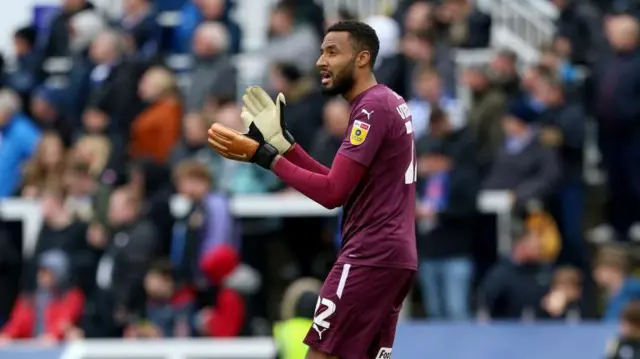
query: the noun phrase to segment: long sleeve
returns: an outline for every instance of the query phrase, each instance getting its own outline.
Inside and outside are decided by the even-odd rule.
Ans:
[[[29,338],[33,329],[33,311],[30,307],[28,301],[21,297],[19,297],[15,303],[8,321],[2,329],[1,335],[12,339]]]
[[[283,156],[278,159],[273,167],[274,173],[283,181],[306,196],[325,207],[330,209],[338,207],[344,204],[350,194],[357,185],[366,172],[365,166],[339,153],[336,157],[333,166],[328,174],[319,174],[297,166]]]
[[[328,167],[326,167],[317,161],[310,155],[299,145],[295,144],[291,150],[284,155],[285,158],[297,166],[309,171],[316,173],[325,175],[329,174],[330,170]]]
[[[237,293],[232,290],[224,288],[217,296],[216,305],[212,310],[210,319],[208,323],[208,334],[212,337],[235,337],[239,335],[241,330],[245,315],[245,306],[242,297]]]

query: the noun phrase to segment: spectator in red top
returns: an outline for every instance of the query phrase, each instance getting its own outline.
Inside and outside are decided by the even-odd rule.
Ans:
[[[200,263],[200,267],[209,281],[214,287],[215,297],[213,305],[202,310],[198,315],[196,321],[197,328],[203,336],[214,337],[235,337],[241,334],[245,319],[245,303],[237,284],[245,285],[250,280],[241,273],[246,268],[241,265],[239,255],[231,245],[222,244],[205,254]]]
[[[37,338],[47,343],[54,343],[63,338],[66,331],[72,327],[81,317],[84,307],[84,298],[82,293],[79,289],[69,287],[69,260],[64,252],[53,250],[43,254],[40,260],[37,278],[37,288],[35,292],[21,295],[15,304],[8,322],[2,329],[0,336],[0,340],[5,342],[14,339],[22,339]]]

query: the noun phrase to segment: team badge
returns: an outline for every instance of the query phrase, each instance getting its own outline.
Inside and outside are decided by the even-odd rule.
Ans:
[[[371,125],[358,120],[355,120],[353,124],[350,136],[350,143],[353,145],[361,145],[365,140],[370,129]]]

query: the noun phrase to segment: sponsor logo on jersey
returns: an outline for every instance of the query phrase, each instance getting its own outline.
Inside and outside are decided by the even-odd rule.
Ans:
[[[350,143],[353,145],[361,145],[365,140],[370,129],[371,125],[358,120],[355,120],[353,124],[350,136]]]
[[[376,359],[391,359],[392,348],[385,347],[381,347],[378,353],[375,358]]]

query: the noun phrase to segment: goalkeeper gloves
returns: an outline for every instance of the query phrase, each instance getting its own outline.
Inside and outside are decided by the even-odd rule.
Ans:
[[[211,147],[224,157],[233,160],[244,162],[252,162],[266,169],[270,170],[272,164],[278,153],[277,149],[268,143],[254,139],[250,134],[243,134],[217,123],[208,130],[208,141]]]
[[[262,140],[276,148],[279,154],[285,154],[292,147],[295,142],[293,138],[286,128],[286,124],[283,115],[283,111],[286,101],[283,94],[279,93],[275,102],[271,100],[270,96],[260,87],[256,86],[251,86],[246,89],[242,99],[243,105],[241,114],[244,124],[249,130],[248,135],[259,141]]]

